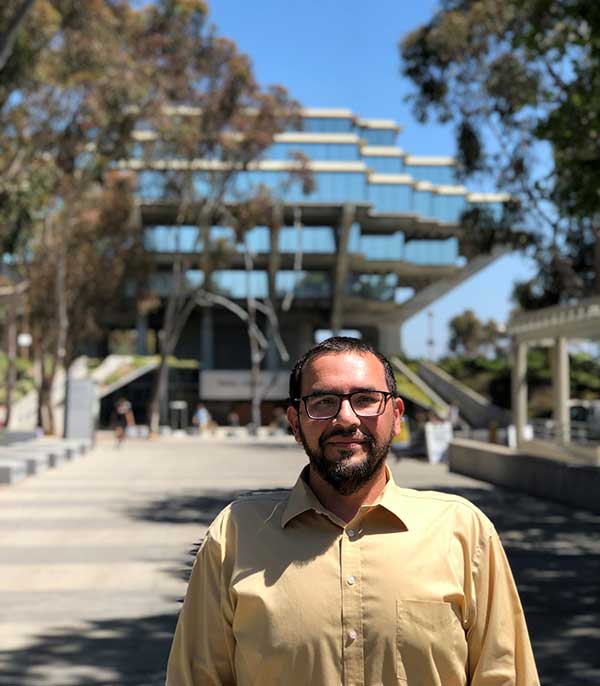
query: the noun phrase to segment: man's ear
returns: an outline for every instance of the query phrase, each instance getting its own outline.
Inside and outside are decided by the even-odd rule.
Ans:
[[[294,406],[290,404],[287,409],[287,413],[286,413],[288,421],[292,429],[295,438],[297,442],[301,442],[300,434],[299,429],[299,417],[298,410]]]
[[[401,425],[402,417],[404,413],[404,404],[401,398],[397,397],[393,399],[394,407],[394,434],[397,435],[401,432]]]

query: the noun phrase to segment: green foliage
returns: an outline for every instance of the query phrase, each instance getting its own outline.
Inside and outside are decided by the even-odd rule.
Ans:
[[[501,354],[506,343],[505,334],[494,320],[489,320],[485,323],[481,322],[472,310],[468,309],[453,318],[449,321],[450,334],[449,347],[451,351],[472,355],[480,353],[486,350],[493,353],[497,356]]]
[[[29,392],[34,389],[33,368],[31,361],[23,358],[17,357],[15,361],[16,375],[16,382],[13,391],[13,402],[18,400]],[[0,352],[0,379],[4,379],[6,375],[7,363],[7,357],[4,352]],[[6,398],[6,389],[3,383],[0,387],[0,403],[4,403]]]
[[[531,249],[539,265],[539,273],[532,281],[517,285],[514,296],[521,308],[532,309],[572,300],[599,291],[600,251],[600,113],[600,3],[582,0],[445,0],[430,21],[402,39],[403,74],[411,80],[416,89],[410,97],[417,117],[424,122],[433,114],[441,121],[456,124],[458,170],[465,176],[477,174],[493,179],[495,186],[510,193],[517,210],[505,223],[475,212],[465,218],[468,236],[463,240],[467,249],[487,249],[494,240],[520,248]],[[525,220],[538,234],[529,238],[518,232],[515,238],[510,231]]]
[[[445,371],[469,387],[486,397],[492,402],[504,408],[511,408],[511,377],[512,361],[506,357],[496,358],[456,356],[443,358],[438,364]],[[550,416],[552,409],[552,376],[549,358],[549,348],[532,348],[528,350],[527,367],[527,378],[529,393],[529,412],[532,417]],[[570,355],[570,394],[572,398],[591,399],[600,397],[600,361],[583,352]]]

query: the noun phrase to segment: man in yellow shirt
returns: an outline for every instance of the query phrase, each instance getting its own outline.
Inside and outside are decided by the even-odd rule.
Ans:
[[[517,590],[500,542],[491,522],[472,504],[457,496],[398,488],[385,462],[392,437],[399,431],[403,409],[389,362],[371,347],[355,339],[336,337],[315,346],[297,363],[291,374],[288,418],[297,441],[303,445],[310,461],[290,493],[258,495],[236,501],[220,513],[209,529],[197,557],[173,641],[167,675],[167,686],[253,685],[258,686],[392,686],[539,686],[539,682]]]

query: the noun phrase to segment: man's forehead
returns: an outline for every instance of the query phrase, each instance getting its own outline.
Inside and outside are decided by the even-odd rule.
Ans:
[[[313,387],[326,379],[329,384],[333,380],[338,379],[340,383],[351,383],[355,381],[365,387],[369,385],[379,386],[385,382],[385,371],[383,365],[379,359],[371,353],[349,351],[347,352],[325,352],[318,355],[308,361],[303,370],[302,379],[303,392],[307,391],[307,386]]]

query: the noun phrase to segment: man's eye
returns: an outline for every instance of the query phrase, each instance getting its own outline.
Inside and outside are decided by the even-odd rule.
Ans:
[[[311,403],[313,407],[325,408],[334,406],[337,402],[337,398],[334,396],[324,396],[322,397],[313,398]]]
[[[361,394],[353,397],[353,402],[358,405],[364,406],[374,404],[378,402],[379,398],[371,394]]]

